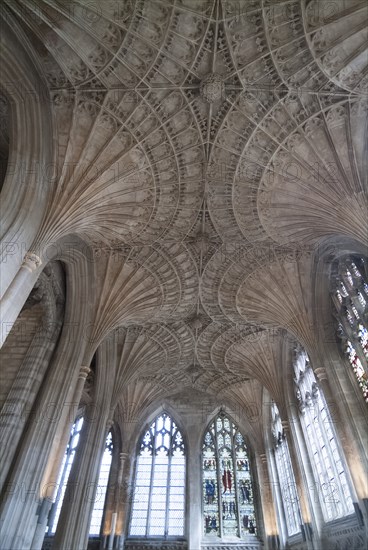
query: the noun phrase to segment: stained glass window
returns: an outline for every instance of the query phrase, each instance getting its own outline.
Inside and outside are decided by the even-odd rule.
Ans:
[[[112,433],[110,431],[106,440],[104,453],[102,458],[98,482],[93,511],[92,514],[89,535],[99,535],[100,533],[107,488],[111,464],[113,447]]]
[[[308,356],[304,350],[297,350],[294,364],[296,391],[301,413],[301,420],[316,484],[316,488],[325,520],[330,521],[353,513],[354,509],[350,489],[345,471],[344,462],[337,442],[333,424],[323,392],[319,387],[312,369]]]
[[[253,489],[250,471],[248,454],[244,438],[235,423],[221,411],[210,425],[204,436],[202,458],[203,484],[203,515],[204,535],[211,536],[237,538],[256,533],[256,525],[253,500]]]
[[[366,262],[363,258],[355,257],[346,257],[336,264],[332,281],[332,298],[338,319],[338,334],[341,339],[344,352],[353,370],[366,401],[368,402],[368,367],[367,363],[368,355],[368,311],[367,307],[368,297],[368,287],[366,273]]]
[[[53,535],[56,530],[66,489],[76,450],[79,442],[81,429],[83,424],[83,418],[81,417],[75,421],[71,429],[69,441],[65,452],[57,483],[57,493],[49,514],[48,525],[46,530],[48,535]]]
[[[298,495],[287,441],[282,425],[279,412],[275,403],[272,403],[271,409],[272,423],[272,433],[274,445],[274,452],[275,462],[280,490],[282,503],[288,535],[289,537],[301,531],[301,518]]]
[[[185,449],[183,437],[176,424],[167,413],[163,413],[155,419],[142,436],[136,465],[135,486],[132,507],[132,512],[129,532],[130,536],[180,537],[184,535],[185,501]]]

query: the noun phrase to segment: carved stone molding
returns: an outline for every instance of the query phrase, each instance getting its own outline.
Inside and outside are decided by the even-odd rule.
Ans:
[[[325,368],[321,367],[314,369],[314,372],[320,382],[328,380],[328,376]]]
[[[90,367],[86,366],[81,366],[79,374],[79,379],[84,380],[86,380],[88,376],[91,371]]]
[[[323,534],[326,539],[326,546],[327,550],[350,550],[354,548],[354,550],[365,550],[366,546],[366,536],[364,528],[360,528],[356,525],[347,526],[344,528],[339,528],[338,523],[325,528]]]
[[[36,271],[36,269],[42,265],[42,261],[40,257],[34,253],[30,252],[29,252],[25,254],[22,265],[21,267],[25,268],[27,270],[31,273],[35,271]]]
[[[283,429],[286,435],[290,432],[290,424],[288,420],[282,420],[281,423]]]
[[[257,550],[261,548],[260,542],[256,540],[255,543],[251,542],[243,544],[242,542],[236,543],[227,543],[223,544],[219,543],[207,544],[201,544],[201,550]]]
[[[4,0],[4,5],[33,45],[49,85],[55,132],[55,182],[37,239],[50,243],[75,233],[92,248],[87,276],[93,281],[88,341],[98,346],[105,338],[116,337],[117,355],[126,357],[117,375],[113,403],[118,403],[122,421],[136,423],[142,410],[163,392],[192,391],[223,396],[239,406],[251,398],[259,408],[262,385],[280,402],[285,389],[276,368],[281,337],[274,327],[281,327],[311,349],[317,347],[313,315],[312,269],[318,241],[338,235],[365,241],[367,232],[364,195],[366,179],[366,103],[362,94],[367,77],[365,38],[365,0],[335,3],[332,11],[329,0],[253,1],[183,0],[154,2],[149,0],[102,2],[98,15],[91,5],[72,0],[67,8],[55,0],[40,0],[36,3]],[[32,273],[41,266],[41,259],[30,250],[21,267]],[[89,375],[84,394],[92,393]],[[315,370],[320,381],[326,376]]]
[[[218,74],[214,73],[210,73],[201,81],[200,86],[200,93],[203,100],[208,103],[213,103],[217,101],[223,101],[225,98],[225,85],[222,77]]]
[[[128,541],[130,540],[126,541],[124,546],[125,550],[147,550],[151,549],[170,550],[187,550],[188,546],[186,542],[166,542],[162,541],[138,542]]]

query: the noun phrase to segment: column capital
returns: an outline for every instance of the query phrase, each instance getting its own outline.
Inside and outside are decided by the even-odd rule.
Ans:
[[[35,271],[41,264],[42,266],[42,261],[40,257],[34,253],[32,252],[27,252],[24,257],[23,260],[21,267],[26,269],[27,270],[31,273]]]
[[[114,420],[111,418],[109,418],[106,423],[107,431],[109,431],[113,425],[114,424]]]
[[[281,423],[283,429],[286,434],[288,434],[290,431],[290,425],[288,420],[282,420]]]
[[[321,367],[314,369],[314,372],[317,377],[318,381],[320,382],[328,380],[328,378],[326,370],[324,367]]]
[[[266,454],[263,453],[259,455],[260,459],[263,464],[266,464],[267,462],[267,458]]]
[[[79,379],[83,379],[86,380],[91,370],[88,366],[81,366],[80,369],[79,375]]]
[[[121,463],[122,465],[126,462],[129,457],[129,453],[125,452],[121,452],[119,456],[120,458]]]

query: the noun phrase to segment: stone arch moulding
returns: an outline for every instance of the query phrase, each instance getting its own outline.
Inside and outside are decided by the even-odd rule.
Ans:
[[[9,19],[2,24],[3,41],[1,50],[2,88],[11,106],[11,137],[8,166],[1,194],[2,228],[1,256],[4,269],[1,279],[1,296],[5,292],[19,269],[25,254],[29,251],[41,224],[53,184],[53,124],[48,90],[42,75],[42,70],[34,56],[32,46],[19,25],[9,13]],[[16,185],[17,193],[13,192]]]

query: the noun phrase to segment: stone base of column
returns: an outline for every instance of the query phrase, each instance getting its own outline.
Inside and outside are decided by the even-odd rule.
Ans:
[[[41,502],[38,516],[38,520],[35,532],[32,543],[32,550],[41,550],[45,536],[45,534],[47,523],[48,515],[52,505],[52,501],[48,498],[44,498]]]
[[[266,546],[268,550],[279,550],[280,548],[280,543],[279,536],[277,535],[269,535],[271,536],[267,536],[267,541]]]
[[[364,525],[364,519],[362,511],[358,503],[356,502],[353,503],[353,504],[356,516],[358,521],[359,527],[363,527]],[[366,513],[368,512],[368,508],[366,508],[367,504],[367,501],[365,504],[365,509]]]
[[[313,536],[313,531],[311,523],[305,523],[301,525],[303,540],[308,541],[312,540]]]
[[[368,498],[363,498],[361,501],[364,508],[364,510],[363,515],[366,517],[364,518],[368,518]],[[367,524],[368,526],[368,521]]]

